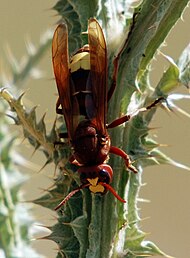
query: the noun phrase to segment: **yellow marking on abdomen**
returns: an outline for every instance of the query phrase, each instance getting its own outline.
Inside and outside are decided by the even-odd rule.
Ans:
[[[71,73],[75,72],[80,69],[89,70],[90,70],[90,56],[89,52],[82,52],[80,53],[79,53],[75,55],[71,58],[70,65],[70,71]]]

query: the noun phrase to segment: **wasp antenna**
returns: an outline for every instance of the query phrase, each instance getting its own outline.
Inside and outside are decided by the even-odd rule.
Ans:
[[[70,192],[59,204],[59,205],[54,208],[55,212],[57,210],[62,206],[74,195],[79,191],[84,188],[88,186],[89,186],[89,184],[85,184],[83,185],[82,185]]]
[[[62,200],[58,206],[54,208],[55,212],[57,210],[67,202],[73,195],[79,191],[80,191],[80,188],[78,188],[76,189],[71,192]]]
[[[99,182],[99,184],[100,184],[107,188],[107,190],[109,190],[120,202],[125,203],[127,202],[119,196],[116,192],[110,185],[103,182]]]

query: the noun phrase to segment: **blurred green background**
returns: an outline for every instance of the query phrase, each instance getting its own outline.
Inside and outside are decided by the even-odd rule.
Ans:
[[[146,185],[142,189],[140,193],[140,197],[151,201],[148,203],[144,203],[140,204],[142,223],[142,230],[149,233],[147,238],[152,240],[164,251],[169,254],[178,258],[185,258],[190,257],[190,203],[189,199],[190,193],[190,172],[177,168],[165,165],[161,165],[147,168],[144,172],[143,180]],[[6,61],[6,56],[9,48],[18,60],[26,54],[25,41],[30,40],[34,45],[38,45],[40,36],[49,28],[55,29],[55,25],[59,18],[51,8],[56,2],[52,0],[41,1],[23,0],[16,1],[6,0],[0,0],[0,69],[8,78],[9,72],[8,65]],[[163,147],[165,152],[175,160],[190,166],[190,120],[177,113],[169,114],[159,109],[152,124],[153,129],[152,134],[159,143],[168,144],[168,147]],[[46,120],[50,128],[55,119],[56,87],[53,77],[51,58],[51,52],[50,49],[39,65],[40,69],[43,71],[44,77],[38,80],[32,80],[25,83],[24,89],[28,91],[24,99],[26,107],[32,107],[39,104],[37,111],[39,118],[47,111]],[[32,157],[33,149],[25,140],[20,151],[24,153],[25,157],[36,164],[36,171],[33,171],[32,180],[24,186],[24,191],[26,200],[34,199],[43,193],[43,189],[45,189],[52,184],[52,180],[56,168],[52,165],[47,166],[42,172],[36,173],[44,164],[45,160],[43,155],[37,151]],[[190,41],[190,9],[187,8],[182,18],[171,32],[166,40],[166,46],[162,48],[162,52],[170,56],[176,61],[182,51]],[[34,214],[38,219],[37,225],[43,224],[48,226],[54,224],[56,214],[38,206],[34,206]],[[32,241],[32,245],[36,248],[48,258],[54,258],[57,247],[54,243],[46,240]],[[153,86],[155,86],[163,72],[167,68],[168,64],[160,54],[154,62],[151,80]],[[180,103],[180,106],[190,113],[190,103],[187,99]],[[42,228],[41,236],[48,233]],[[21,132],[21,128],[13,127]],[[187,93],[185,88],[180,91]]]

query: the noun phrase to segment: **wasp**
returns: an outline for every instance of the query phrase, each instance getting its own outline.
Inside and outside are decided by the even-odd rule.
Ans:
[[[107,110],[108,102],[114,90],[116,83],[116,73],[113,77],[112,85],[108,92],[108,81],[107,50],[106,43],[103,32],[97,20],[91,17],[88,22],[88,44],[77,50],[71,58],[69,58],[68,43],[68,32],[67,25],[63,23],[58,25],[53,36],[52,49],[52,59],[54,71],[59,97],[56,106],[56,113],[64,115],[67,129],[67,135],[69,142],[72,147],[73,152],[70,158],[70,162],[79,166],[78,172],[80,176],[81,185],[76,189],[70,192],[64,199],[55,209],[56,210],[66,203],[74,194],[84,188],[88,188],[93,193],[105,194],[108,190],[121,202],[125,202],[110,185],[113,177],[113,169],[107,164],[110,153],[116,154],[124,159],[126,167],[133,172],[137,174],[137,170],[133,165],[128,155],[123,150],[111,145],[111,140],[109,135],[107,129],[115,127],[129,120],[132,116],[126,115],[113,121],[113,122],[107,125]]]

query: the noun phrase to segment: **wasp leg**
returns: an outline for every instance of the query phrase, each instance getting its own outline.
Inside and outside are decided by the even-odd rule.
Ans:
[[[119,118],[114,120],[114,121],[107,125],[106,126],[107,129],[116,127],[130,120],[131,118],[131,116],[130,115],[126,115],[124,116],[123,116]]]
[[[144,111],[152,109],[154,107],[158,104],[159,104],[164,101],[166,102],[166,104],[168,104],[167,101],[168,100],[164,97],[161,97],[157,98],[154,102],[149,105],[150,106],[145,107],[146,110]]]
[[[163,97],[160,97],[158,98],[152,103],[150,105],[146,107],[141,108],[137,110],[132,114],[123,116],[117,119],[110,123],[111,124],[106,125],[106,128],[113,128],[122,124],[128,121],[133,117],[140,113],[141,112],[145,112],[153,108],[162,102],[165,101],[167,105],[167,99]]]
[[[123,158],[125,162],[126,167],[132,171],[132,172],[136,173],[138,172],[136,168],[133,166],[131,161],[130,158],[127,153],[126,153],[122,150],[121,149],[114,146],[111,146],[110,149],[110,153],[117,155]]]

